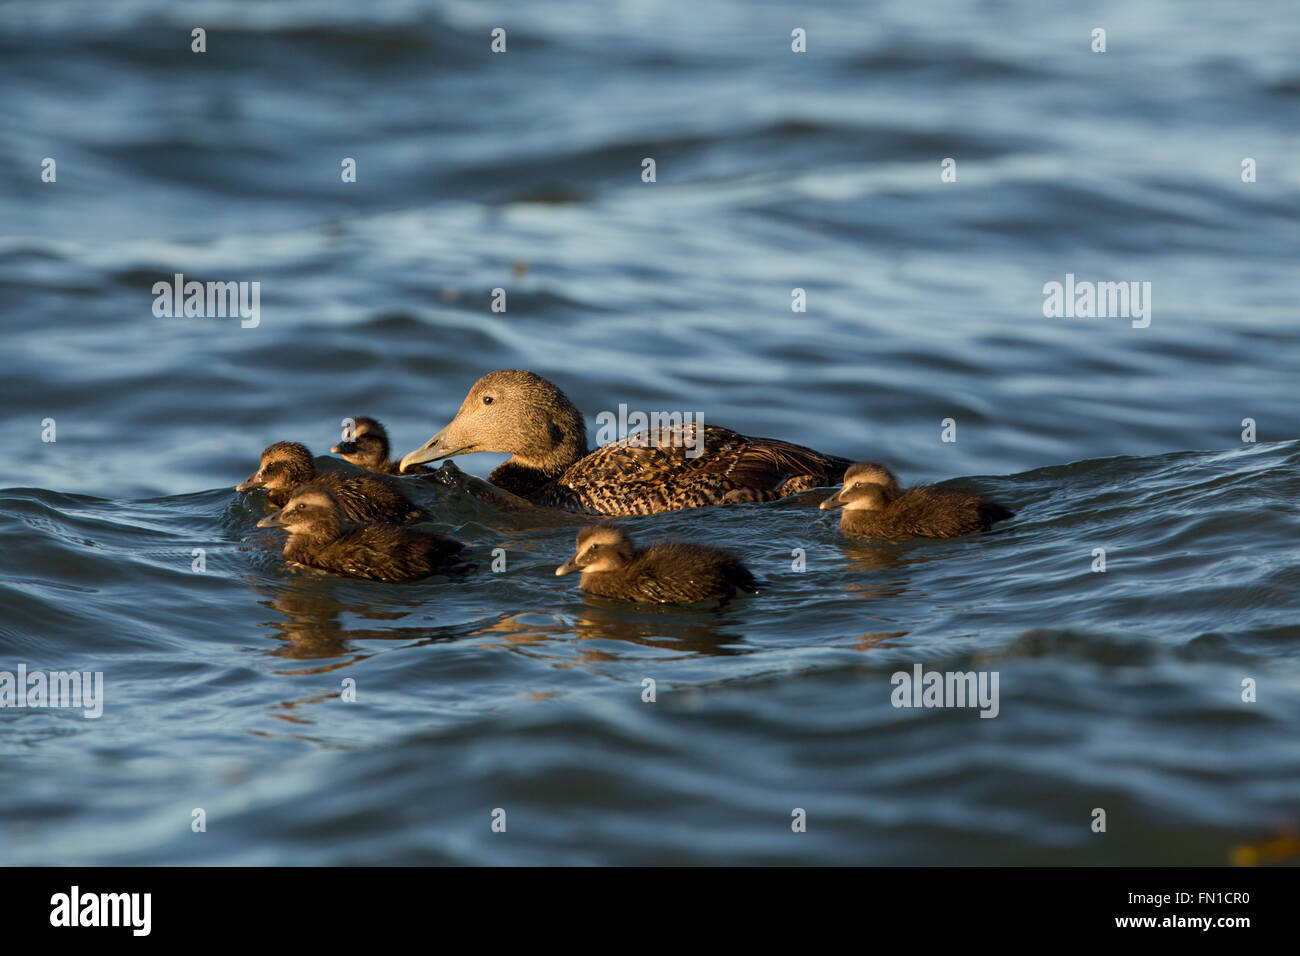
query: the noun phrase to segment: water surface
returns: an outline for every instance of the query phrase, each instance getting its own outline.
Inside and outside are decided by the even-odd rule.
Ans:
[[[0,460],[0,667],[104,672],[104,717],[54,710],[0,710],[0,860],[12,863],[338,864],[349,863],[1227,863],[1233,849],[1300,826],[1297,345],[1300,31],[1286,4],[1104,3],[1048,16],[1028,2],[842,3],[550,3],[507,10],[471,3],[45,3],[0,6],[0,68],[10,92],[0,134],[0,302],[6,453]],[[586,598],[552,570],[572,551],[574,519],[492,506],[436,479],[414,490],[479,563],[477,575],[395,587],[285,568],[278,534],[253,527],[266,506],[232,491],[270,441],[293,438],[326,453],[346,415],[377,415],[407,452],[448,421],[477,376],[497,367],[527,367],[558,382],[588,416],[619,408],[691,411],[738,430],[888,463],[907,481],[963,479],[1020,512],[996,534],[947,542],[855,543],[839,537],[818,496],[629,520],[638,536],[704,539],[737,550],[768,583],[762,594],[719,608],[636,608]],[[891,675],[924,668],[999,672],[1000,715],[891,707]],[[1043,317],[1043,285],[1069,274],[1091,281],[1152,282],[1152,321]],[[172,277],[261,282],[261,320],[154,317],[152,284]],[[502,457],[480,454],[457,464],[482,478]],[[508,29],[508,53],[488,52],[493,27]],[[188,51],[193,26],[208,30],[208,53]],[[793,27],[808,30],[808,53],[790,53]],[[1093,27],[1108,29],[1108,52],[1089,51]],[[357,183],[339,181],[342,158],[357,159]],[[57,183],[38,178],[45,156],[57,159]],[[792,809],[807,810],[807,833],[791,833]],[[945,157],[957,159],[957,182],[939,182]],[[1259,181],[1241,182],[1242,158],[1256,160]],[[489,831],[496,807],[507,810],[507,833]],[[641,182],[643,158],[656,158],[657,182]]]

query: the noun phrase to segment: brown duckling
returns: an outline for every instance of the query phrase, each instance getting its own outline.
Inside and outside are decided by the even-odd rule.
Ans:
[[[602,515],[646,514],[719,504],[773,500],[838,482],[850,461],[779,440],[747,437],[724,427],[693,422],[650,429],[589,452],[584,418],[567,396],[551,383],[526,370],[500,370],[484,376],[471,389],[452,422],[402,460],[402,467],[482,451],[509,453],[512,457],[492,472],[488,481],[536,504]]]
[[[348,520],[355,522],[376,521],[400,522],[426,520],[429,516],[425,511],[407,499],[392,483],[371,475],[346,476],[334,473],[318,474],[310,451],[302,443],[282,441],[268,446],[262,453],[259,468],[254,474],[236,486],[236,491],[245,492],[264,487],[272,504],[283,507],[297,488],[309,482],[315,482],[327,488],[339,499]]]
[[[965,491],[919,485],[900,492],[896,477],[884,466],[871,462],[859,462],[849,467],[844,476],[843,487],[819,506],[824,510],[842,508],[840,527],[843,532],[854,536],[889,539],[920,537],[947,538],[988,530],[994,522],[1011,518],[1015,513],[1002,505]]]
[[[401,582],[421,579],[444,570],[464,545],[442,534],[412,531],[391,523],[356,524],[349,521],[341,499],[323,483],[310,483],[296,488],[283,509],[260,520],[257,527],[287,528],[290,534],[283,553],[287,561],[343,575],[387,582]]]
[[[333,454],[338,454],[351,463],[368,470],[391,475],[422,475],[431,473],[432,469],[413,464],[403,471],[399,463],[390,459],[390,441],[385,427],[374,418],[359,416],[353,418],[352,441],[342,441],[330,449]]]
[[[687,604],[710,599],[730,598],[739,590],[754,590],[757,583],[749,570],[734,555],[716,548],[688,543],[661,542],[637,549],[625,531],[611,524],[600,524],[578,531],[575,556],[555,570],[558,576],[581,570],[580,589],[608,598],[645,603]]]

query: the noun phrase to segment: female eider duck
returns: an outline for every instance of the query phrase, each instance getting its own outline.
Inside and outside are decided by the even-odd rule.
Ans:
[[[283,553],[286,561],[343,575],[393,583],[417,580],[444,570],[464,546],[460,542],[441,534],[412,531],[391,523],[356,524],[349,521],[340,498],[323,483],[310,483],[297,488],[282,509],[258,522],[258,527],[283,528],[290,532]]]
[[[396,523],[428,519],[427,513],[409,500],[389,482],[371,475],[346,476],[334,473],[318,474],[310,451],[302,443],[282,441],[268,446],[262,453],[259,470],[236,486],[236,491],[245,492],[264,487],[272,504],[282,508],[299,487],[312,481],[327,488],[337,497],[349,521],[387,521]]]
[[[359,416],[353,419],[353,437],[351,441],[343,441],[331,448],[332,454],[338,454],[351,463],[368,470],[391,475],[421,475],[431,473],[432,469],[414,465],[403,471],[398,463],[390,459],[390,443],[386,429],[378,420],[369,417]]]
[[[559,388],[527,370],[503,370],[490,373],[474,384],[452,422],[402,460],[401,467],[477,452],[509,453],[512,457],[492,472],[488,481],[534,503],[574,511],[607,515],[647,514],[726,503],[767,501],[838,483],[849,461],[779,440],[748,437],[719,426],[692,423],[649,429],[589,453],[583,416]]]
[[[844,476],[843,487],[819,506],[825,510],[843,508],[839,528],[852,536],[889,539],[918,538],[948,538],[988,530],[994,522],[1014,517],[1014,513],[1004,506],[968,492],[923,485],[914,486],[900,493],[896,477],[884,466],[870,462],[859,462],[849,467]]]
[[[578,531],[575,557],[555,569],[558,576],[581,570],[580,589],[603,597],[643,603],[688,604],[711,599],[729,598],[740,590],[753,591],[758,585],[751,573],[733,554],[711,547],[679,542],[660,542],[638,549],[624,530],[609,524],[600,524]]]

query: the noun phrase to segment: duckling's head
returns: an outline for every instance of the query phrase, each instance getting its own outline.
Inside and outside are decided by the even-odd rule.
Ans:
[[[849,510],[872,510],[884,508],[898,493],[897,479],[885,466],[871,462],[860,462],[850,466],[846,471],[841,489],[820,504],[820,509],[827,510],[842,508]]]
[[[888,498],[892,499],[898,495],[899,487],[895,475],[886,467],[878,463],[865,461],[853,464],[846,470],[843,482],[845,487],[859,482],[878,485],[883,488]]]
[[[564,575],[573,571],[592,572],[616,571],[625,566],[633,558],[634,548],[631,539],[622,529],[610,524],[598,524],[578,531],[575,556],[555,570],[557,575]]]
[[[337,534],[343,522],[344,514],[341,504],[329,490],[319,484],[306,484],[299,488],[281,510],[260,520],[257,527],[286,528],[292,535],[327,536]]]
[[[381,469],[390,457],[390,442],[385,427],[378,421],[369,417],[354,417],[353,422],[352,439],[343,441],[332,447],[331,452],[360,467],[375,470]]]
[[[513,463],[557,476],[571,464],[587,454],[586,427],[581,413],[557,387],[531,372],[520,370],[500,370],[488,374],[475,383],[452,421],[422,446],[402,459],[401,468],[450,457],[484,451],[511,454]]]
[[[297,442],[277,442],[267,447],[262,453],[259,469],[248,478],[236,486],[237,491],[244,492],[259,488],[266,488],[271,491],[288,491],[312,479],[315,475],[315,466],[311,453],[305,445]]]

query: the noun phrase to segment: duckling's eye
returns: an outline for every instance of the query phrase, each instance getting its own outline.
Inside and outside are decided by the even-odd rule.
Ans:
[[[489,395],[485,395],[483,398],[483,404],[488,405],[492,404],[494,400],[493,396]]]
[[[299,503],[297,506],[297,510],[301,510],[305,509],[306,505],[305,503]]]

